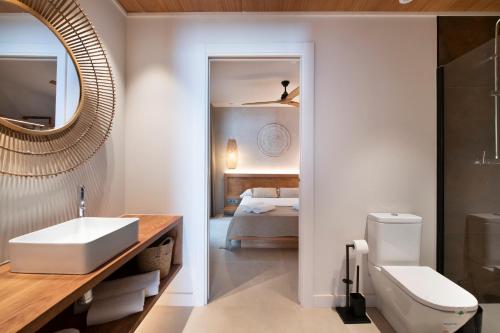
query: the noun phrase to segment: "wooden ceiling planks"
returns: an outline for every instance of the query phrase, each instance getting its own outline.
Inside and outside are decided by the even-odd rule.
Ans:
[[[417,0],[405,5],[401,5],[398,0],[117,0],[128,13],[136,13],[147,12],[151,13],[174,12],[328,12],[333,11],[356,12],[465,12],[469,11],[476,12],[493,12],[500,11],[500,0]]]
[[[487,11],[500,10],[500,2],[496,0],[417,0],[405,5],[400,4],[398,0],[331,0],[327,1],[317,0],[279,0],[275,1],[261,0],[242,0],[244,11],[320,11],[375,12],[408,12],[461,11]]]
[[[117,0],[128,13],[134,13],[147,12],[151,13],[174,12],[242,12],[242,5],[241,0]]]

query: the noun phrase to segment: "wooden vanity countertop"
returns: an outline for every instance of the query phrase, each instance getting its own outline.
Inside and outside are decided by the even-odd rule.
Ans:
[[[128,214],[121,217],[139,217],[139,241],[92,272],[84,275],[23,274],[10,272],[10,267],[8,263],[0,266],[0,332],[4,333],[13,332],[35,332],[77,300],[88,290],[95,286],[167,232],[171,230],[182,222],[182,216],[164,215],[142,215]]]

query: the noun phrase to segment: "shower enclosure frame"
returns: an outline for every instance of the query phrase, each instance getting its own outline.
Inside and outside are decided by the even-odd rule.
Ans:
[[[444,193],[445,165],[444,161],[445,151],[445,115],[444,92],[444,67],[439,65],[436,72],[437,92],[437,172],[437,183],[436,236],[436,270],[440,273],[444,275],[445,230],[444,219],[444,202],[445,197]]]

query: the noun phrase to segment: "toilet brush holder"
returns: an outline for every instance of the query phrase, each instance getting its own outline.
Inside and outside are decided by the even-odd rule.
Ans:
[[[346,285],[346,305],[343,307],[336,307],[337,312],[345,324],[358,324],[371,323],[371,321],[366,314],[366,303],[365,298],[359,291],[359,266],[356,266],[356,293],[349,293],[349,287],[353,282],[349,278],[349,248],[354,247],[355,246],[351,244],[346,244],[346,278],[342,280]]]
[[[365,299],[363,295],[359,293],[351,293],[350,296],[350,307],[352,314],[356,317],[362,317],[366,316],[366,304]]]

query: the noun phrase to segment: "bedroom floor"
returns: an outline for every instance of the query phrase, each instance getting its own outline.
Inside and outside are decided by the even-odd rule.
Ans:
[[[210,286],[211,304],[217,304],[237,301],[241,298],[254,297],[269,297],[268,293],[272,293],[285,299],[297,303],[298,277],[298,249],[268,249],[236,248],[231,251],[224,250],[226,234],[231,218],[222,217],[212,219],[210,229]]]
[[[305,309],[300,307],[297,300],[298,255],[297,249],[236,249],[231,252],[220,248],[224,245],[226,231],[231,218],[216,218],[211,220],[211,256],[210,260],[211,290],[212,299],[208,306],[195,308],[155,306],[136,332],[141,333],[164,332],[208,333],[241,332],[336,332],[369,333],[373,332],[392,333],[395,332],[375,308],[370,309],[369,314],[375,323],[359,325],[344,325],[333,309]]]

